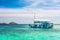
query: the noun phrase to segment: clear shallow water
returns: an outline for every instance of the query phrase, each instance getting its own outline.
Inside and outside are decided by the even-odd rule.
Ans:
[[[36,28],[32,29],[34,28],[29,28],[29,26],[27,25],[22,25],[24,26],[20,25],[2,25],[4,26],[0,25],[0,40],[60,40],[60,28],[59,30],[60,26],[60,25],[56,25],[51,29],[42,29]],[[23,27],[25,28],[22,28]]]

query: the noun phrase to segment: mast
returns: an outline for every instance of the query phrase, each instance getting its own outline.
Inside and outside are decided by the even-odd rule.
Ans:
[[[38,19],[38,13],[34,13],[34,19]]]

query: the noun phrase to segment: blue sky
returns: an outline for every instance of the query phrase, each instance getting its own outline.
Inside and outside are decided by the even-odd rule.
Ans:
[[[29,3],[24,0],[0,0],[0,7],[5,8],[20,8],[24,7],[28,5],[30,5],[30,3]]]
[[[34,18],[34,15],[33,15],[35,13],[36,14],[36,18],[43,18],[43,19],[49,19],[52,20],[54,23],[60,24],[60,22],[59,21],[60,19],[59,18],[60,18],[60,0],[0,0],[0,18],[1,19],[0,22],[7,22],[7,23],[11,21],[14,19],[15,22],[20,23],[21,21],[20,20],[23,20],[22,22],[24,21],[25,24],[26,21],[24,21],[24,20],[26,20],[26,19],[29,20],[26,22],[29,23],[29,21],[32,22],[33,20],[32,20]],[[9,21],[7,17],[9,17],[10,19]],[[28,15],[25,15],[25,14],[28,14]],[[31,15],[30,17],[29,15]],[[12,17],[12,20],[11,17]],[[27,19],[30,18],[30,19]],[[5,19],[5,20],[2,19]],[[18,20],[18,21],[15,20]],[[51,10],[53,10],[51,11]],[[19,17],[17,18],[17,17]],[[5,20],[7,20],[5,21]],[[23,17],[23,18],[22,18]],[[20,22],[19,21],[20,21]]]

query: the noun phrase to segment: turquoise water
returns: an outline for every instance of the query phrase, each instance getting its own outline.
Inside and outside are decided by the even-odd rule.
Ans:
[[[35,28],[31,28],[27,25],[0,25],[0,40],[60,40],[60,25],[53,25],[55,26],[51,29],[45,29]]]

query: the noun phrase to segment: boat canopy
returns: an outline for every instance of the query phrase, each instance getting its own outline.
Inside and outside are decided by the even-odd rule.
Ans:
[[[44,21],[51,22],[51,20],[43,19],[34,19],[34,21]]]

